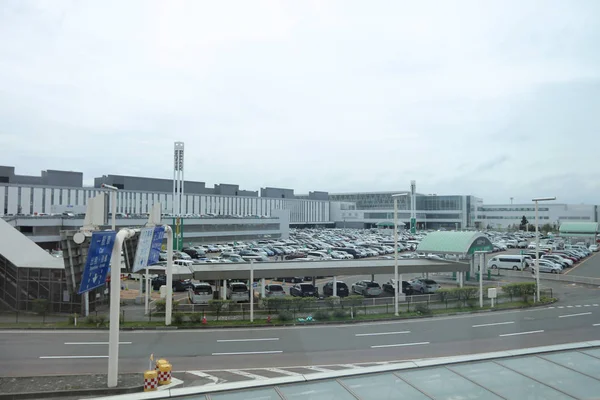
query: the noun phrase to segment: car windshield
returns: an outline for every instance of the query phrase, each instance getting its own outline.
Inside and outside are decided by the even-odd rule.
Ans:
[[[209,286],[195,286],[194,289],[194,293],[198,295],[211,294],[213,292],[211,287]]]
[[[299,286],[303,292],[310,292],[314,291],[314,286],[310,284],[304,284]]]
[[[269,287],[269,291],[284,291],[283,287],[278,285],[270,285]]]
[[[369,288],[375,288],[379,287],[379,284],[375,282],[366,282],[366,286]]]
[[[246,285],[231,285],[231,288],[232,292],[244,292],[248,291],[248,289]]]

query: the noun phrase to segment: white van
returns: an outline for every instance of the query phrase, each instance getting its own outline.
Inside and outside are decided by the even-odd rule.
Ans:
[[[227,292],[227,298],[234,302],[249,302],[250,298],[250,293],[248,288],[246,284],[242,282],[230,282]]]
[[[190,267],[194,265],[194,262],[190,260],[183,260],[177,259],[179,260],[174,260],[173,263],[175,265],[187,267]]]
[[[499,255],[491,258],[488,262],[488,268],[495,269],[503,269],[522,270],[530,265],[531,260],[528,256],[520,255]]]
[[[192,286],[189,290],[188,296],[191,304],[208,304],[213,298],[213,290],[211,285],[205,282],[201,282]]]

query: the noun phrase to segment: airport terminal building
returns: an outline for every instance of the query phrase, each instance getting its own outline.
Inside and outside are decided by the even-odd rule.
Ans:
[[[185,181],[185,192],[182,197],[181,214],[184,220],[183,236],[186,243],[219,243],[238,240],[249,240],[265,238],[286,238],[290,228],[315,227],[370,228],[394,223],[392,194],[409,192],[359,192],[330,194],[321,190],[302,195],[295,194],[293,189],[267,187],[256,190],[241,189],[237,184],[215,184],[212,188],[199,181]],[[100,185],[107,184],[117,187],[117,227],[143,225],[153,204],[161,203],[164,223],[173,223],[173,180],[108,174],[94,178],[94,186],[85,187],[82,172],[43,170],[39,176],[17,175],[14,167],[0,166],[0,215],[10,224],[42,247],[54,248],[60,240],[60,231],[81,226],[88,199],[105,192]],[[471,195],[441,195],[416,193],[415,204],[418,229],[504,229],[519,224],[524,214],[531,224],[535,222],[533,204],[507,204],[484,205],[482,199]],[[547,223],[557,226],[564,221],[587,222],[598,222],[598,205],[540,204],[540,226]],[[398,197],[399,207],[398,217],[400,222],[408,225],[410,218],[411,200],[409,195]]]

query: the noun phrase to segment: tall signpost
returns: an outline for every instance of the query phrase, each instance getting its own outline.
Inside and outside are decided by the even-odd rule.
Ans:
[[[173,203],[172,214],[178,219],[173,223],[176,227],[175,232],[175,239],[174,244],[177,250],[181,250],[182,238],[180,230],[181,215],[186,213],[183,201],[184,191],[184,142],[174,142],[174,167],[173,190]]]
[[[535,204],[535,229],[536,247],[535,251],[536,255],[535,266],[536,288],[536,301],[539,302],[540,300],[540,280],[539,261],[540,257],[539,252],[539,227],[538,204],[541,201],[549,201],[556,200],[556,197],[540,197],[532,199]]]

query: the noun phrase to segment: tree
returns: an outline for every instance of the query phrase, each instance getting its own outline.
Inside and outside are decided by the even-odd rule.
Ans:
[[[525,216],[526,215],[523,215],[521,221],[519,229],[522,230],[526,230],[529,223],[529,222]]]
[[[548,232],[552,232],[554,230],[552,225],[548,223],[545,223],[541,228],[542,231],[548,233]]]

